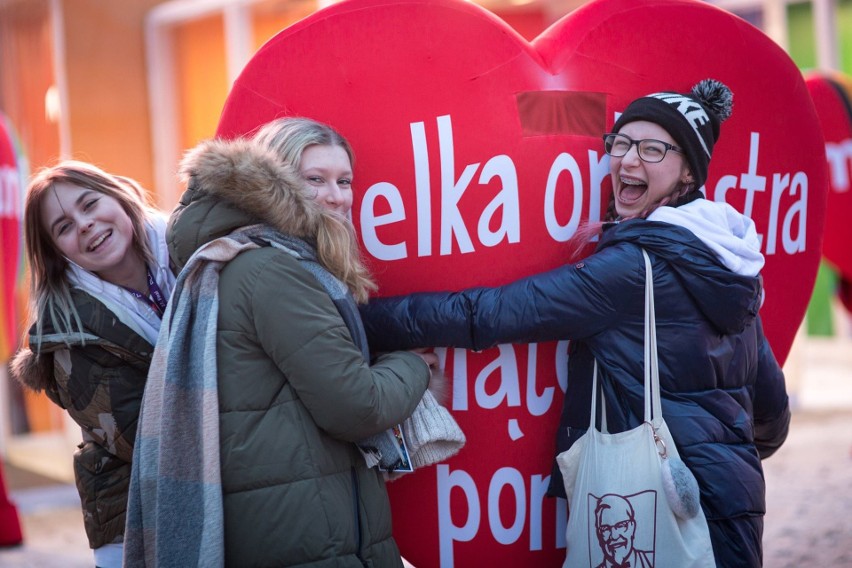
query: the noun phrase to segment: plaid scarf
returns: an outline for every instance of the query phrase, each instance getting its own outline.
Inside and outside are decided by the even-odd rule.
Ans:
[[[357,315],[355,303],[342,283],[317,263],[313,249],[306,242],[282,234],[266,226],[255,224],[208,243],[194,253],[178,277],[171,300],[164,315],[145,390],[134,451],[125,538],[125,566],[224,566],[224,526],[220,471],[217,372],[217,350],[218,282],[221,268],[239,254],[267,243],[293,255],[316,277],[331,296],[352,331],[352,318]],[[355,327],[353,335],[363,353],[367,353],[365,335]]]
[[[124,543],[124,565],[128,567],[169,565],[178,566],[224,566],[224,522],[220,470],[217,371],[218,280],[222,267],[243,251],[269,245],[291,254],[314,275],[333,300],[366,361],[370,360],[366,337],[356,303],[345,285],[318,263],[313,247],[301,239],[286,236],[265,225],[252,225],[205,244],[194,253],[178,277],[163,319],[149,373],[139,418],[130,485]],[[428,392],[406,424],[413,437],[413,465],[422,466],[440,461],[456,453],[464,443],[464,436],[450,415]],[[395,464],[398,450],[390,429],[357,444],[368,466]]]

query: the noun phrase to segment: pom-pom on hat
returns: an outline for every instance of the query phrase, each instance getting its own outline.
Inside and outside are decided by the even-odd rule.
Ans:
[[[732,111],[733,94],[725,84],[713,79],[704,79],[694,86],[690,93],[660,92],[647,95],[632,101],[615,123],[613,130],[616,134],[627,123],[643,120],[658,124],[670,134],[680,149],[684,152],[697,188],[703,186],[706,180],[711,154],[720,133],[720,124],[730,116]]]

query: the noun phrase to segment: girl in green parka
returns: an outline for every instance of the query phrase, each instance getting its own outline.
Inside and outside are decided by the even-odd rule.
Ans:
[[[65,410],[82,429],[82,442],[74,456],[74,474],[81,500],[86,532],[98,568],[120,567],[131,464],[140,404],[152,355],[166,303],[174,283],[165,240],[166,219],[149,206],[145,190],[133,180],[105,172],[94,165],[76,161],[66,161],[35,174],[27,190],[24,215],[26,255],[31,275],[31,326],[28,336],[29,347],[19,351],[12,362],[12,374],[29,389],[43,393]]]
[[[156,351],[143,402],[130,493],[125,556],[126,566],[179,566],[402,567],[401,555],[392,535],[390,507],[382,473],[375,468],[360,443],[405,421],[415,410],[429,382],[435,354],[394,352],[371,361],[357,307],[374,285],[360,258],[348,213],[352,203],[352,152],[345,140],[329,127],[308,119],[282,118],[265,125],[250,139],[204,141],[186,154],[180,170],[189,184],[169,222],[169,245],[173,260],[181,268]]]

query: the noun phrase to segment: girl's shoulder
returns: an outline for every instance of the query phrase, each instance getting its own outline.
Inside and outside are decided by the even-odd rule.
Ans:
[[[304,287],[321,289],[315,277],[304,267],[299,259],[287,252],[271,246],[263,246],[244,251],[229,261],[220,273],[220,295],[237,292],[241,289],[251,292],[251,296],[256,298],[260,294],[290,295],[294,297],[304,293]]]

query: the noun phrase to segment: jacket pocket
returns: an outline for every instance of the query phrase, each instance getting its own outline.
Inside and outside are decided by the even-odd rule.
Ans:
[[[97,548],[103,545],[123,540],[124,528],[131,469],[131,464],[120,459],[95,442],[83,442],[74,455],[74,467],[76,483],[81,499],[84,518],[84,524],[91,548]]]

